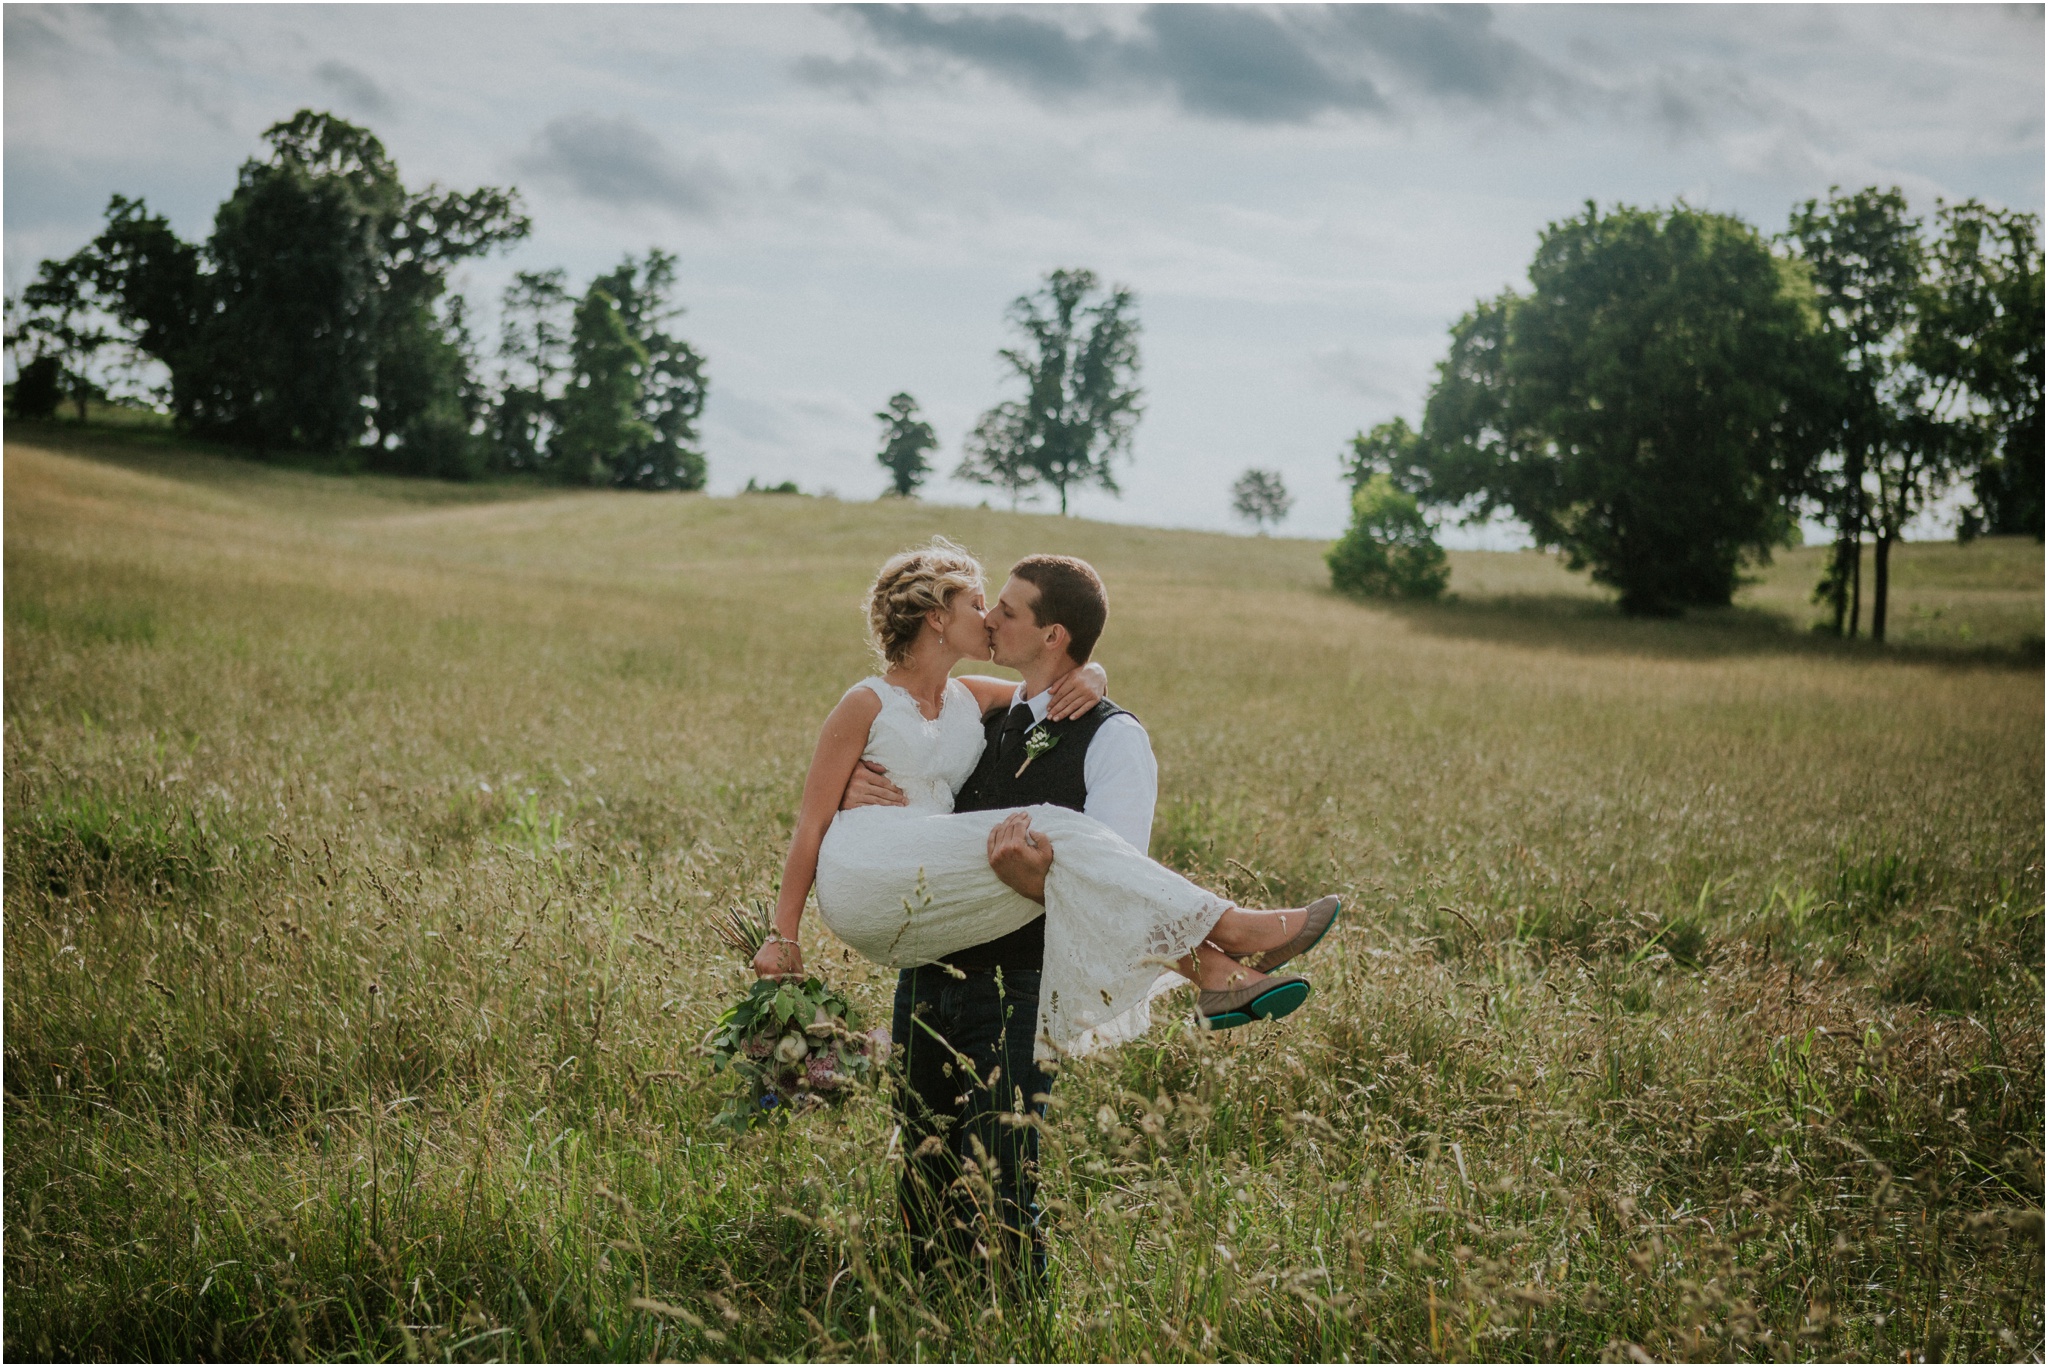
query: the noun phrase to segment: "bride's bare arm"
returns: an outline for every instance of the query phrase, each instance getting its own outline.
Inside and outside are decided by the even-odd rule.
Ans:
[[[1100,663],[1092,661],[1063,675],[1051,686],[1047,719],[1059,722],[1083,715],[1093,708],[1107,695],[1107,672]],[[1016,682],[987,676],[971,675],[958,678],[974,694],[979,710],[985,713],[994,706],[1008,705],[1016,690]]]
[[[805,901],[815,881],[819,848],[837,810],[849,778],[866,745],[871,726],[880,710],[881,702],[870,688],[855,688],[845,695],[826,718],[809,770],[773,916],[773,935],[756,956],[753,965],[760,977],[802,973],[802,963],[797,941]]]

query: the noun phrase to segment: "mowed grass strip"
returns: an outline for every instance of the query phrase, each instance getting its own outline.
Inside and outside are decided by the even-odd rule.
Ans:
[[[1676,622],[1628,622],[1545,556],[1454,554],[1454,603],[1389,609],[1332,597],[1315,543],[1150,530],[917,503],[559,493],[350,479],[229,462],[177,444],[49,431],[6,447],[5,1351],[19,1357],[1256,1359],[2038,1357],[2042,1350],[2042,557],[2031,543],[1901,549],[1893,648],[1810,635],[1814,550],[1785,554],[1735,609]],[[1352,910],[1305,967],[1317,994],[1285,1023],[1208,1038],[1170,1011],[1140,1045],[1065,1069],[1044,1138],[1054,1287],[1042,1305],[910,1278],[893,1207],[898,1155],[881,1097],[735,1142],[708,1125],[723,1096],[692,1048],[742,978],[708,930],[712,911],[771,892],[818,720],[868,664],[857,600],[884,555],[941,531],[1001,568],[1031,549],[1085,555],[1109,581],[1111,691],[1149,724],[1163,767],[1154,855],[1234,898],[1273,905],[1337,890]],[[807,951],[879,1019],[893,978],[848,956],[811,923]]]

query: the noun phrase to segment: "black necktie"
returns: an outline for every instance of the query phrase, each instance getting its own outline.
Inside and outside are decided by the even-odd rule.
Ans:
[[[1015,757],[1022,747],[1025,735],[1036,722],[1029,704],[1019,703],[1012,707],[1007,714],[998,746],[998,755],[1005,760]]]

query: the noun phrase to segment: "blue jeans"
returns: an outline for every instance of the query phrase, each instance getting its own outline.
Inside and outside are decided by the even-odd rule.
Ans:
[[[929,1272],[948,1256],[979,1264],[974,1244],[983,1242],[1028,1289],[1041,1285],[1044,1261],[1035,1188],[1040,1140],[1036,1120],[1043,1117],[1051,1080],[1033,1058],[1041,973],[1000,970],[955,977],[941,966],[902,970],[895,997],[892,1031],[903,1070],[896,1103],[906,1164],[898,1196],[918,1269]]]

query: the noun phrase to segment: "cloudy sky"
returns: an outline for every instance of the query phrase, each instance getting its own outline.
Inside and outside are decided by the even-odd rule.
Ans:
[[[679,255],[685,334],[708,356],[712,387],[703,430],[716,493],[757,478],[866,498],[882,488],[873,412],[898,389],[916,395],[939,430],[949,471],[977,414],[1010,393],[996,358],[1005,306],[1053,267],[1088,267],[1138,294],[1147,405],[1119,498],[1090,492],[1076,502],[1086,515],[1166,525],[1229,527],[1228,485],[1247,466],[1278,468],[1299,499],[1287,532],[1334,536],[1344,520],[1337,456],[1350,433],[1396,415],[1416,419],[1449,325],[1476,299],[1520,282],[1540,229],[1586,202],[1693,203],[1779,230],[1792,204],[1835,185],[1899,184],[1918,207],[1969,196],[2039,213],[2043,195],[2043,10],[2038,6],[1276,7],[50,6],[5,8],[5,279],[18,290],[41,256],[70,252],[92,235],[110,192],[139,195],[198,239],[266,126],[310,105],[373,127],[411,183],[517,185],[535,224],[517,251],[468,267],[460,285],[486,310],[513,270],[564,265],[578,281],[654,244]],[[983,490],[940,480],[933,497],[976,502]]]

